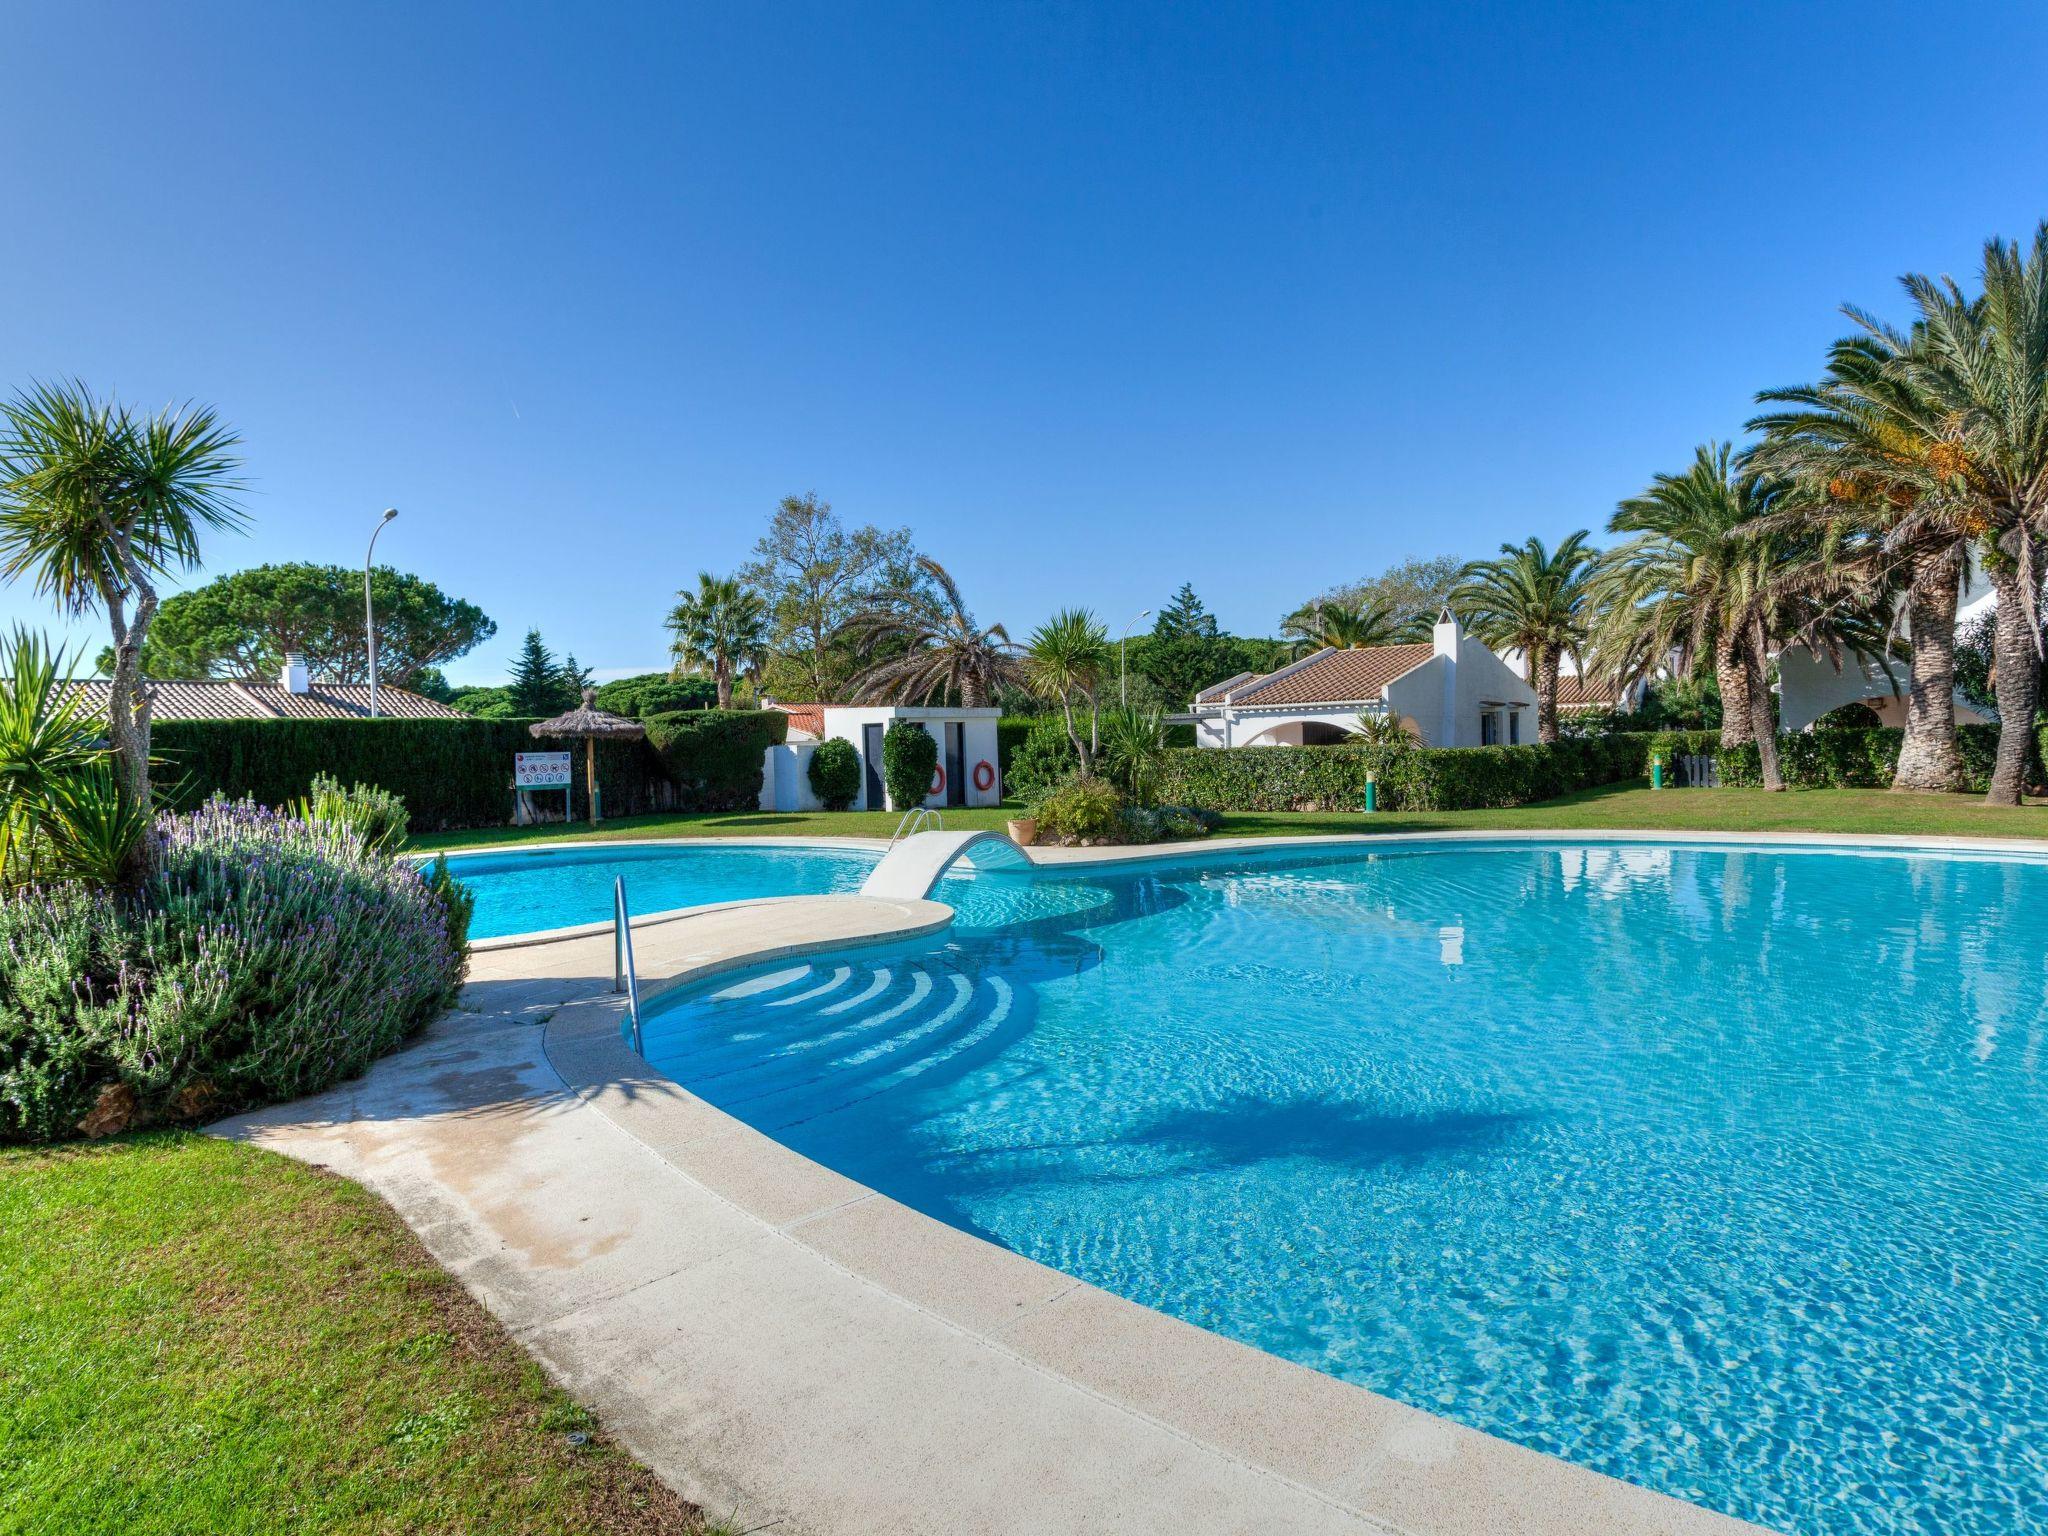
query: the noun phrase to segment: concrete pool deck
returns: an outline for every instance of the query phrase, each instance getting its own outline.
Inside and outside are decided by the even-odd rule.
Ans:
[[[622,1041],[609,933],[478,953],[459,1005],[414,1044],[328,1094],[224,1122],[218,1131],[325,1166],[377,1190],[554,1376],[667,1482],[738,1527],[823,1536],[1245,1532],[1710,1536],[1758,1529],[1508,1443],[1168,1318],[925,1217],[806,1159],[650,1070]],[[937,903],[842,896],[795,898],[703,911],[636,931],[643,996],[708,973],[785,955],[933,932],[951,916]]]

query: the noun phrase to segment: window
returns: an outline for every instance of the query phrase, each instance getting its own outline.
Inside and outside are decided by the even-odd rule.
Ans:
[[[1480,719],[1480,745],[1487,746],[1497,744],[1498,739],[1497,728],[1497,717],[1493,711],[1484,711]]]
[[[1520,729],[1521,709],[1509,709],[1508,714],[1508,738],[1509,744],[1518,744],[1520,740]]]

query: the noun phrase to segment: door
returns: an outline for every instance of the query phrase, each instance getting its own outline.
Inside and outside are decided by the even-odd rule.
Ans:
[[[964,724],[956,721],[944,724],[943,739],[943,755],[946,778],[945,793],[945,804],[950,807],[964,807],[967,802],[966,796],[967,780],[964,741]]]
[[[862,726],[862,757],[865,771],[866,787],[865,807],[877,811],[886,808],[886,792],[882,775],[884,727],[876,722]]]

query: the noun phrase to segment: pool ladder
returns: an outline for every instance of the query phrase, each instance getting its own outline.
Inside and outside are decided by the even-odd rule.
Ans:
[[[637,1055],[644,1056],[637,977],[633,951],[627,898],[624,879],[620,876],[615,878],[614,927],[614,994],[623,992],[627,995],[632,1048]]]
[[[925,830],[944,830],[943,816],[935,807],[919,805],[911,808],[904,813],[890,841],[892,846],[907,836],[911,836]]]

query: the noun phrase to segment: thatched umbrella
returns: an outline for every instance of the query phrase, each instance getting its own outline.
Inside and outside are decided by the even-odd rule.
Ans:
[[[642,740],[646,733],[642,723],[595,708],[595,690],[584,688],[580,707],[554,718],[533,724],[529,730],[534,737],[583,738],[586,744],[586,767],[589,803],[589,824],[595,828],[599,819],[599,803],[595,767],[595,746],[598,739],[617,740]]]

